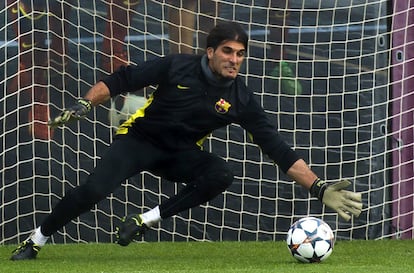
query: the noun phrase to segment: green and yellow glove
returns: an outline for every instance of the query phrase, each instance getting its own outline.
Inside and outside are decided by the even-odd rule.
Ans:
[[[357,193],[345,190],[344,189],[351,185],[351,182],[347,180],[343,180],[329,185],[323,180],[317,179],[313,184],[310,189],[311,196],[319,199],[322,203],[336,211],[341,217],[347,221],[351,220],[351,215],[358,217],[361,213],[363,207],[361,193]]]
[[[76,120],[83,119],[90,110],[91,110],[92,106],[91,102],[88,100],[82,98],[78,100],[76,104],[68,108],[61,112],[61,114],[48,122],[48,124],[51,128],[55,128],[63,125],[69,122]]]

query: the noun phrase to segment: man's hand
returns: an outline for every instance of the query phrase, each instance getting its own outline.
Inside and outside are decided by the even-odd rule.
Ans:
[[[74,120],[78,120],[84,118],[89,111],[91,110],[92,106],[91,102],[87,100],[83,99],[79,99],[76,104],[66,109],[58,116],[48,122],[48,124],[51,128],[55,128],[63,125]]]
[[[341,217],[347,221],[351,220],[351,215],[358,217],[362,210],[361,193],[357,193],[345,190],[343,190],[352,184],[347,180],[343,180],[330,185],[321,180],[315,181],[310,190],[312,195],[322,201],[322,203],[331,208],[335,210]]]

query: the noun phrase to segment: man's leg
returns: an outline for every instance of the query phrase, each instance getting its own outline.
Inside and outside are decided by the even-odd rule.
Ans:
[[[171,165],[162,173],[168,180],[186,183],[185,187],[176,195],[171,197],[160,204],[160,215],[162,219],[168,218],[181,212],[200,205],[207,202],[226,190],[232,183],[234,178],[233,173],[230,169],[226,161],[215,155],[207,152],[200,151],[200,152],[183,153],[174,159],[176,163]]]
[[[139,238],[145,233],[145,230],[161,220],[175,215],[181,212],[200,205],[212,199],[227,189],[231,184],[233,180],[233,174],[224,160],[213,154],[201,151],[194,150],[177,153],[166,157],[161,164],[162,168],[153,170],[155,174],[159,175],[168,180],[176,182],[183,182],[187,183],[181,191],[176,195],[163,202],[158,206],[149,211],[142,214],[127,216],[117,231],[118,243],[123,246],[127,246],[132,240]]]
[[[139,141],[125,136],[114,141],[105,154],[98,162],[94,170],[88,177],[85,183],[69,191],[53,209],[41,225],[14,253],[11,259],[16,260],[34,259],[40,249],[46,242],[48,237],[52,235],[58,230],[83,213],[89,211],[95,204],[104,199],[117,188],[119,187],[124,180],[140,172],[141,170],[150,168],[154,161],[154,158],[159,154],[158,150],[148,143]]]
[[[90,210],[95,204],[104,199],[111,193],[120,186],[122,182],[152,165],[153,157],[148,155],[156,155],[157,153],[150,144],[136,140],[128,136],[123,136],[113,142],[106,153],[98,162],[94,170],[88,177],[86,183],[73,189],[61,200],[41,225],[43,235],[50,236],[65,225],[71,220],[83,213]]]

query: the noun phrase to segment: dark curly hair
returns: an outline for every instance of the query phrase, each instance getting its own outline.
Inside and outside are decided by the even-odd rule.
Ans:
[[[241,26],[241,25],[237,23],[232,21],[224,22],[218,24],[210,31],[208,37],[207,35],[207,39],[206,48],[211,47],[215,50],[219,45],[226,41],[235,41],[239,42],[243,44],[246,50],[248,45],[248,35]]]

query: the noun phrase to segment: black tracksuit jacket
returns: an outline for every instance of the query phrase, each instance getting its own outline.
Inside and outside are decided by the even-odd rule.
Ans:
[[[123,67],[102,81],[109,87],[112,96],[127,92],[133,92],[151,85],[156,87],[145,108],[141,109],[119,128],[118,134],[142,135],[154,144],[166,149],[174,150],[181,149],[192,149],[214,130],[233,123],[238,124],[251,134],[253,141],[285,172],[286,172],[294,162],[299,159],[298,155],[282,140],[275,127],[268,119],[263,109],[255,99],[252,91],[247,88],[241,77],[237,77],[230,85],[215,86],[209,83],[201,67],[202,56],[181,54],[175,54],[143,62],[137,65]]]

